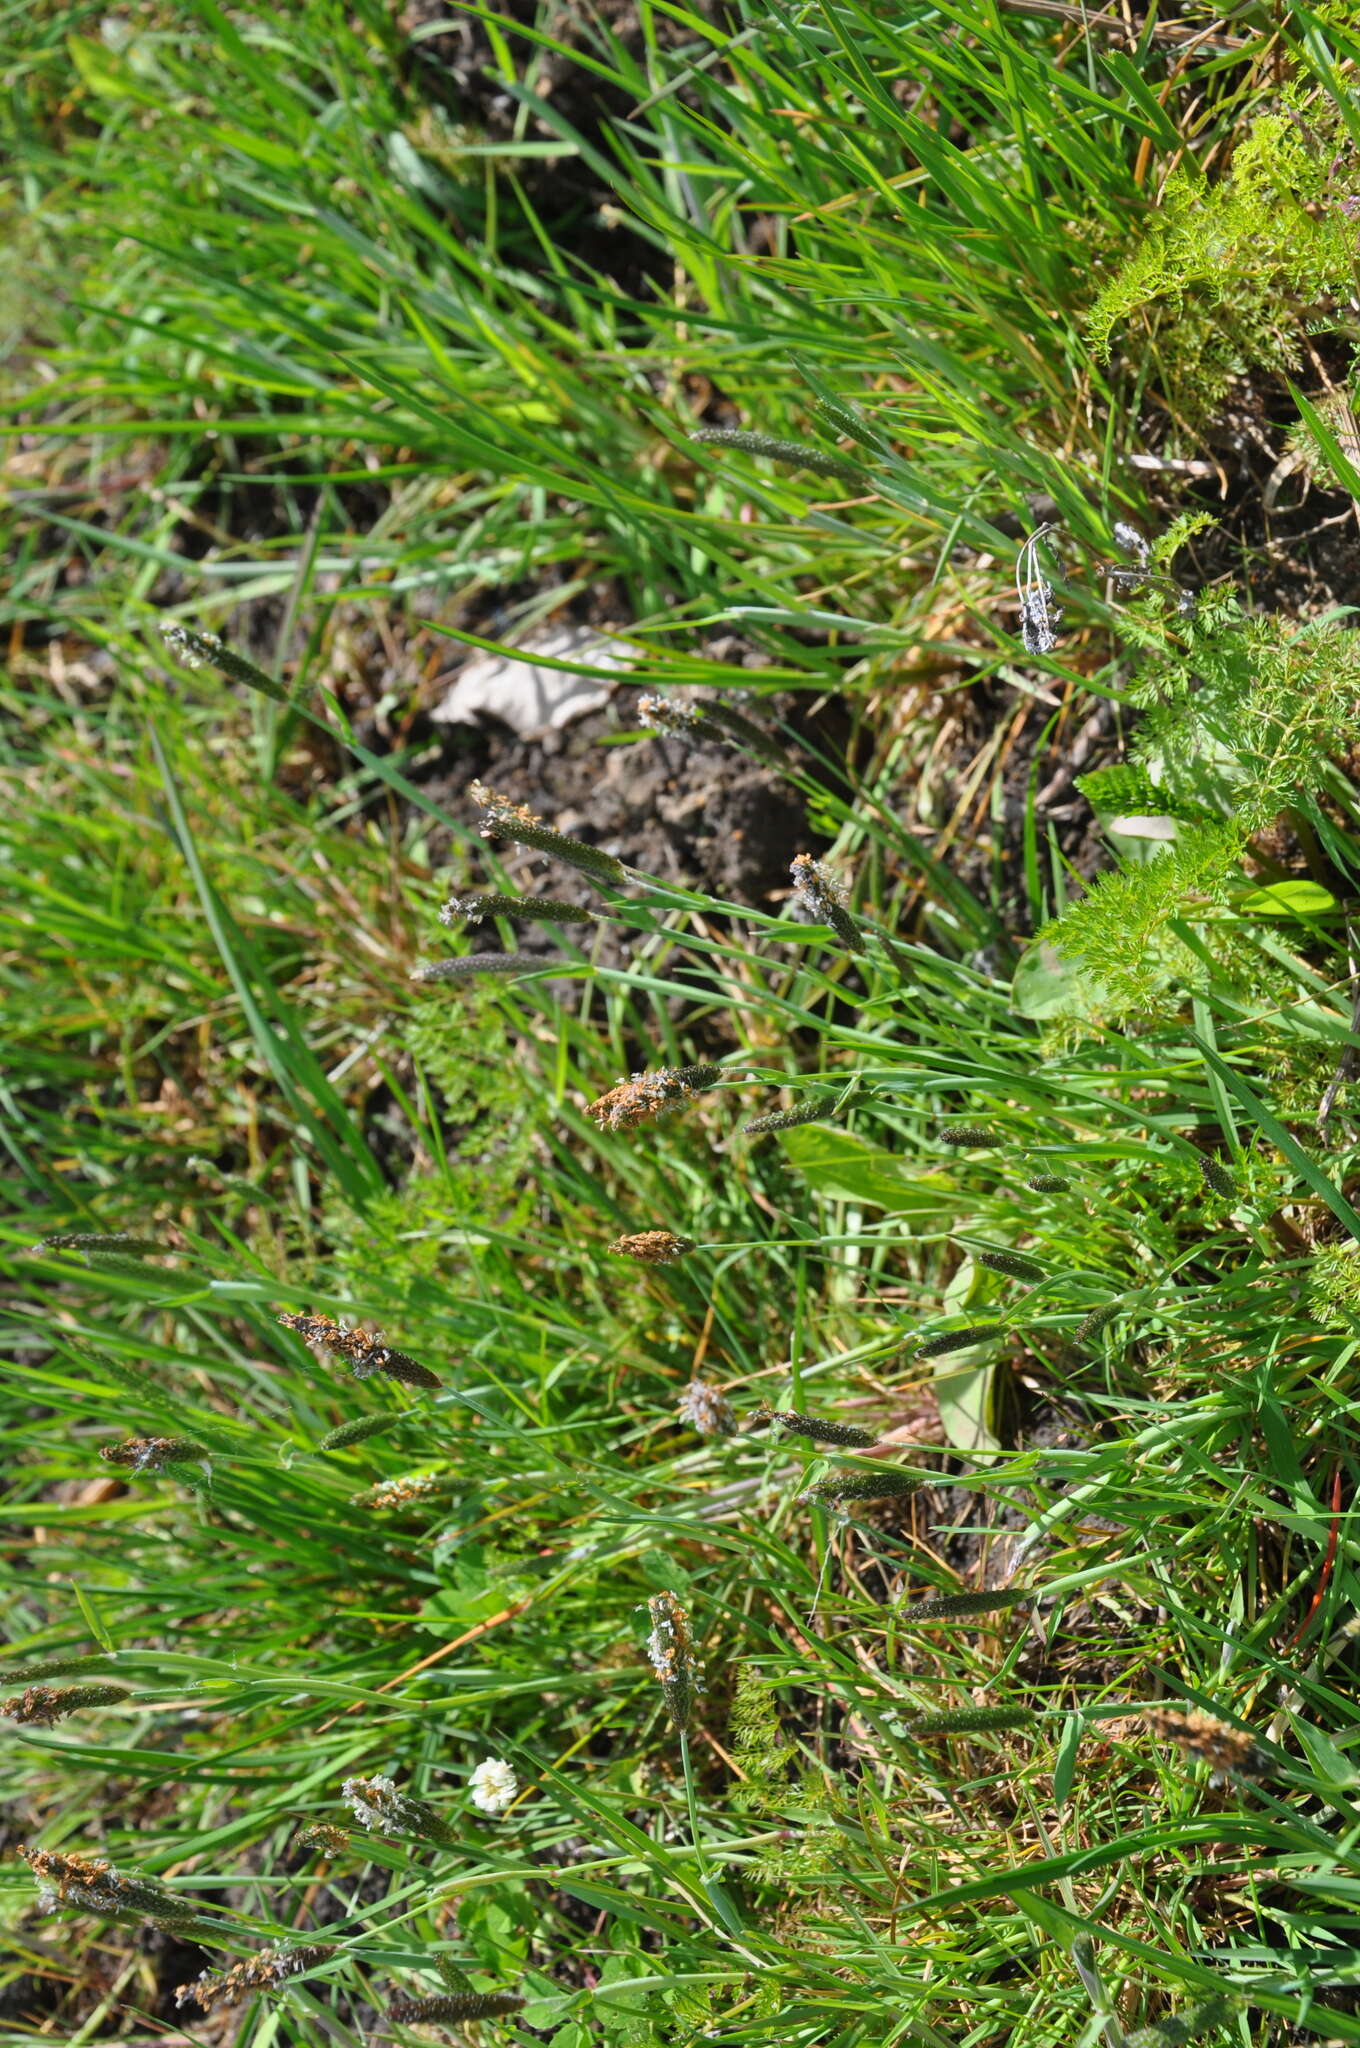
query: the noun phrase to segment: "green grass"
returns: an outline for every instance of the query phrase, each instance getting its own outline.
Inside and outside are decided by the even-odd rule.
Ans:
[[[1185,53],[1150,24],[1136,49],[989,5],[732,9],[723,29],[681,7],[643,7],[640,46],[592,20],[551,95],[536,82],[560,28],[475,9],[501,109],[459,117],[377,5],[229,14],[198,0],[108,43],[97,11],[55,8],[5,34],[19,325],[48,366],[15,356],[0,837],[7,1488],[0,1562],[12,1687],[75,1655],[132,1693],[56,1724],[6,1721],[13,1843],[97,1858],[166,1889],[217,1969],[290,1939],[335,1951],[246,2008],[240,2042],[359,2040],[397,1994],[436,1995],[440,1964],[529,2003],[478,2038],[588,2043],[1087,2044],[1194,2011],[1198,2037],[1355,2039],[1360,1830],[1353,1675],[1357,1146],[1344,1088],[1324,1137],[1317,1108],[1355,1035],[1346,913],[1357,859],[1345,693],[1288,621],[1238,630],[1219,592],[1196,624],[1103,594],[1111,522],[1143,507],[1130,456],[1185,372],[1156,322],[1102,366],[1087,324],[1181,149],[1215,169],[1273,102],[1278,53],[1320,125],[1356,126],[1345,19],[1251,10]],[[788,758],[862,938],[632,872],[595,899],[630,940],[624,957],[568,926],[551,972],[419,986],[410,966],[463,947],[435,919],[450,886],[507,882],[470,803],[436,804],[421,743],[364,741],[353,622],[491,645],[601,583],[647,655],[636,681],[848,693],[854,761]],[[1031,795],[1023,893],[982,886],[903,801],[945,715],[895,716],[909,663],[951,678],[1152,708],[1138,757],[1096,803],[1126,873],[1084,901]],[[10,1950],[6,2039],[125,2037],[180,2026],[147,1914],[49,1913],[13,1857],[0,1867]],[[953,1491],[833,1507],[824,1481],[941,1464],[929,1428],[879,1461],[758,1426],[762,1403],[885,1432],[939,1419]],[[1067,627],[1053,657],[1027,658],[1006,585],[1036,498],[1064,528]],[[276,1317],[308,1310],[358,1323],[439,1374],[429,1393],[313,1355]],[[715,1057],[721,1076],[654,1125],[602,1130],[587,1106],[630,1072]],[[648,1658],[649,1601],[668,1591],[688,1610],[702,1673],[691,1727],[677,1732]],[[1138,1715],[1160,1701],[1219,1716],[1261,1753],[1226,1783]],[[352,1826],[341,1784],[382,1774],[437,1813],[423,1840]],[[259,665],[245,685],[175,663],[157,631],[171,613],[223,633]],[[859,468],[853,480],[692,437],[715,424],[800,441]],[[1180,836],[1173,885],[1121,824],[1133,788]],[[143,1471],[98,1456],[130,1435],[186,1438],[207,1456]],[[487,1756],[513,1764],[521,1796],[499,1821],[470,1805],[468,1779]],[[722,1388],[738,1431],[705,1439],[676,1412],[693,1377]],[[661,1228],[698,1246],[664,1269],[609,1254],[615,1237]],[[1211,873],[1190,856],[1246,793],[1259,805]],[[158,1248],[33,1249],[57,1232],[130,1233]],[[769,664],[737,671],[705,650],[717,628],[738,630]],[[932,1614],[925,1601],[1001,1587],[1034,1603]],[[751,1117],[817,1099],[824,1120],[748,1138]],[[392,1427],[325,1452],[337,1426],[384,1413]],[[391,1507],[373,1488],[428,1479]]]

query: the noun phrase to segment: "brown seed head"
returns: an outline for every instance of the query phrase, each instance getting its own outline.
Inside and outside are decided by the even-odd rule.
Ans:
[[[82,1708],[120,1703],[132,1697],[127,1689],[117,1685],[92,1685],[54,1688],[38,1685],[27,1688],[24,1693],[0,1702],[0,1715],[22,1724],[51,1725]]]
[[[668,1110],[722,1078],[722,1070],[714,1065],[697,1064],[680,1068],[666,1068],[634,1075],[588,1105],[585,1113],[602,1128],[615,1131],[634,1128],[656,1120]]]
[[[101,1460],[114,1465],[129,1467],[135,1472],[159,1471],[168,1464],[203,1461],[210,1456],[209,1448],[190,1440],[172,1437],[134,1437],[115,1444],[102,1446],[99,1453]]]
[[[679,1237],[663,1229],[621,1236],[609,1245],[608,1252],[653,1265],[665,1265],[676,1261],[696,1249],[694,1241]]]
[[[1272,1768],[1270,1759],[1256,1746],[1248,1734],[1201,1711],[1168,1707],[1150,1707],[1142,1710],[1142,1720],[1155,1733],[1176,1744],[1187,1753],[1208,1763],[1216,1781],[1231,1776],[1257,1778],[1269,1775]]]
[[[241,2004],[254,1992],[274,1988],[320,1964],[337,1952],[332,1944],[311,1944],[294,1947],[269,1947],[253,1957],[241,1960],[221,1974],[206,1971],[190,1982],[179,1986],[175,1995],[177,2006],[195,2002],[205,2011],[218,2007],[232,2007]]]
[[[274,1318],[278,1323],[298,1333],[309,1343],[344,1359],[356,1379],[364,1379],[377,1372],[411,1385],[435,1387],[441,1384],[437,1376],[411,1357],[386,1345],[380,1336],[349,1328],[327,1316],[282,1311]]]
[[[435,1475],[410,1475],[383,1480],[373,1487],[352,1496],[353,1504],[380,1512],[397,1510],[429,1498],[438,1492],[442,1482]]]

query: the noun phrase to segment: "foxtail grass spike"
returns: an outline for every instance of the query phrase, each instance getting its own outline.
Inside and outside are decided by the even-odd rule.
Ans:
[[[388,2017],[398,2024],[432,2023],[449,2025],[509,2015],[521,2011],[527,2002],[521,1995],[505,1992],[479,1992],[467,1990],[420,1998],[399,1995],[389,2000]]]
[[[421,1840],[446,1847],[455,1839],[450,1825],[426,1802],[399,1791],[391,1777],[376,1776],[371,1778],[350,1777],[342,1784],[342,1797],[359,1823],[377,1834]]]
[[[123,1703],[133,1696],[127,1688],[112,1684],[88,1684],[53,1689],[43,1685],[30,1686],[24,1693],[0,1702],[0,1715],[21,1724],[51,1726],[71,1714],[85,1708]]]
[[[50,1234],[29,1247],[29,1256],[39,1256],[48,1252],[70,1252],[88,1255],[111,1254],[131,1258],[165,1254],[169,1248],[157,1241],[125,1233],[100,1233],[65,1232]]]
[[[1032,1191],[1044,1194],[1059,1194],[1067,1191],[1071,1185],[1070,1179],[1061,1175],[1040,1173],[1029,1177],[1025,1185]]]
[[[846,907],[847,893],[845,886],[827,865],[807,854],[799,854],[791,864],[794,900],[817,922],[830,926],[848,950],[857,953],[864,951],[865,943],[859,926]]]
[[[278,702],[286,704],[290,701],[287,691],[264,671],[226,644],[215,634],[197,631],[178,622],[162,624],[161,631],[166,644],[186,667],[193,669],[209,666],[230,678]]]
[[[899,1610],[899,1619],[906,1624],[923,1623],[964,1618],[1008,1610],[1029,1604],[1035,1596],[1031,1589],[1014,1587],[980,1592],[951,1594],[929,1597]]]
[[[786,1110],[777,1111],[756,1118],[742,1127],[745,1135],[762,1135],[830,1119],[834,1110],[834,1098],[826,1097],[819,1101]]]
[[[760,1423],[778,1426],[792,1434],[804,1437],[815,1443],[851,1448],[865,1448],[879,1441],[876,1433],[862,1427],[804,1414],[796,1411],[779,1411],[769,1410],[757,1419]]]
[[[996,1133],[982,1126],[965,1124],[943,1126],[938,1133],[939,1141],[949,1147],[963,1149],[997,1149],[1005,1142]]]
[[[324,1856],[333,1857],[342,1853],[350,1846],[350,1836],[344,1828],[325,1822],[315,1822],[299,1830],[294,1839],[297,1846],[318,1849]]]
[[[924,1341],[918,1348],[918,1355],[924,1359],[931,1359],[964,1349],[992,1338],[1004,1331],[1006,1326],[1001,1321],[990,1321],[941,1333]]]
[[[990,1270],[1004,1276],[1033,1281],[1045,1278],[1045,1269],[1039,1262],[1022,1254],[1003,1248],[988,1247],[974,1250],[972,1255],[977,1263]]]
[[[345,1359],[355,1379],[366,1379],[376,1372],[410,1385],[433,1388],[442,1384],[437,1375],[408,1355],[387,1346],[381,1337],[346,1327],[328,1316],[294,1312],[278,1312],[275,1321],[302,1336],[308,1343]]]
[[[554,964],[552,957],[519,953],[474,953],[466,955],[446,958],[419,966],[411,971],[409,979],[423,985],[467,981],[483,975],[507,977],[544,969]]]
[[[475,781],[471,784],[471,796],[484,812],[481,830],[484,837],[499,836],[566,862],[595,881],[617,886],[626,883],[627,875],[621,861],[587,843],[551,829],[527,808]]]
[[[654,1230],[621,1236],[608,1246],[609,1253],[651,1265],[665,1265],[673,1263],[696,1249],[695,1242],[664,1230]]]
[[[550,898],[535,898],[496,893],[474,893],[449,899],[439,911],[439,922],[446,927],[477,924],[487,919],[501,917],[522,921],[561,924],[572,924],[598,921],[596,913],[587,908]]]
[[[786,754],[768,734],[737,710],[721,701],[696,702],[645,694],[638,699],[638,713],[648,727],[660,736],[727,746],[737,744],[772,766],[788,769],[791,765]]]
[[[648,1608],[652,1628],[647,1645],[648,1654],[674,1727],[682,1732],[688,1728],[693,1717],[697,1687],[697,1666],[688,1614],[674,1593],[668,1591],[650,1598]]]
[[[1224,1199],[1235,1199],[1239,1191],[1234,1175],[1220,1161],[1206,1154],[1199,1154],[1199,1166],[1205,1184],[1210,1191]]]
[[[680,1068],[666,1068],[635,1074],[587,1105],[585,1114],[601,1128],[613,1131],[631,1129],[654,1121],[701,1090],[711,1087],[724,1078],[723,1069],[713,1064],[697,1064]]]
[[[273,1990],[323,1963],[337,1952],[333,1944],[305,1944],[294,1947],[273,1946],[235,1964],[221,1974],[204,1970],[197,1978],[176,1988],[175,2005],[197,2004],[204,2011],[238,2006],[257,1992]]]
[[[434,1968],[444,1985],[447,1991],[457,1994],[470,1993],[474,1988],[469,1976],[452,1957],[441,1953],[432,1958]]]
[[[1080,1346],[1092,1341],[1119,1314],[1121,1303],[1117,1300],[1094,1308],[1084,1317],[1074,1334],[1074,1343]]]
[[[1231,2008],[1229,2001],[1221,1994],[1210,1997],[1182,2013],[1124,2034],[1125,2048],[1183,2048],[1201,2036],[1222,2026],[1230,2016]]]
[[[737,1428],[737,1417],[730,1403],[716,1384],[696,1378],[688,1384],[681,1394],[677,1411],[680,1419],[705,1437],[733,1435]]]
[[[907,1723],[909,1732],[918,1737],[1014,1730],[1034,1726],[1037,1715],[1028,1708],[974,1707],[952,1711],[920,1715]]]
[[[0,1684],[13,1684],[26,1685],[48,1678],[109,1669],[114,1660],[110,1654],[97,1652],[59,1655],[27,1664],[10,1666],[0,1669]]]
[[[67,1905],[108,1917],[136,1915],[173,1931],[201,1925],[192,1906],[158,1885],[119,1871],[106,1861],[71,1854],[21,1847],[18,1854],[28,1863],[39,1883],[39,1907],[46,1912]]]
[[[736,450],[765,458],[789,467],[806,469],[816,474],[862,483],[865,475],[862,466],[851,457],[756,431],[737,429],[703,428],[694,432],[690,438],[702,444]]]
[[[332,1452],[344,1449],[391,1430],[400,1425],[405,1419],[404,1412],[393,1412],[357,1418],[339,1426],[327,1434],[316,1446],[318,1452]]]
[[[850,1474],[830,1474],[815,1482],[802,1497],[842,1506],[850,1502],[882,1500],[912,1496],[924,1487],[938,1482],[940,1476],[932,1471],[885,1467],[879,1470]]]
[[[100,1460],[114,1465],[128,1467],[134,1472],[156,1472],[171,1464],[200,1462],[210,1459],[211,1453],[207,1446],[189,1439],[170,1437],[135,1437],[115,1444],[102,1446],[99,1452]]]

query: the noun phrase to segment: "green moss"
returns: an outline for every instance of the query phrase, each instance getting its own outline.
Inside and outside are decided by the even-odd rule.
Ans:
[[[1215,403],[1235,375],[1253,366],[1288,371],[1296,359],[1306,317],[1352,291],[1355,275],[1355,226],[1340,209],[1346,186],[1331,175],[1337,140],[1293,110],[1266,115],[1252,125],[1222,183],[1210,186],[1197,171],[1181,169],[1169,180],[1154,225],[1096,299],[1087,320],[1088,337],[1098,354],[1108,359],[1118,332],[1124,352],[1135,355],[1144,341],[1156,348],[1164,385],[1180,409],[1194,413]]]

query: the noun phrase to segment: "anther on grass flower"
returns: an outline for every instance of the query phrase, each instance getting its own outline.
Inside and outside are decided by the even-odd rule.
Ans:
[[[562,924],[569,924],[597,921],[597,913],[585,908],[551,898],[532,898],[495,893],[475,893],[449,899],[439,911],[439,922],[446,927],[477,924],[488,918],[503,917],[528,921]]]
[[[460,1991],[419,1998],[402,1995],[394,1996],[388,2003],[388,2018],[399,2024],[426,2023],[451,2024],[509,2015],[524,2009],[527,2000],[515,1993]]]
[[[729,704],[719,699],[696,703],[644,694],[638,700],[637,710],[644,723],[661,736],[722,745],[740,744],[768,763],[783,767],[788,765],[786,756],[776,742],[758,726]]]
[[[939,1142],[952,1148],[991,1149],[1000,1147],[1004,1141],[993,1132],[981,1126],[962,1124],[943,1126],[938,1134]]]
[[[652,1626],[647,1645],[647,1651],[673,1723],[679,1732],[687,1729],[692,1718],[697,1688],[697,1669],[688,1614],[673,1592],[667,1591],[652,1597],[647,1604]]]
[[[853,1425],[791,1411],[764,1411],[758,1419],[760,1423],[780,1427],[789,1433],[807,1438],[812,1442],[848,1448],[865,1448],[879,1440],[875,1432]]]
[[[1185,1752],[1209,1764],[1214,1784],[1233,1776],[1257,1778],[1269,1775],[1273,1768],[1270,1758],[1255,1745],[1250,1735],[1198,1710],[1164,1707],[1141,1709],[1141,1718],[1154,1733],[1176,1744]]]
[[[815,1122],[829,1117],[834,1106],[833,1098],[827,1097],[800,1107],[769,1113],[747,1123],[742,1128],[745,1135],[758,1135],[776,1132]]]
[[[429,1498],[438,1492],[444,1482],[432,1475],[414,1475],[387,1479],[352,1496],[352,1504],[378,1512],[391,1512]]]
[[[494,1817],[500,1817],[514,1801],[518,1788],[518,1781],[511,1765],[501,1759],[487,1758],[475,1768],[469,1779],[469,1791],[473,1805],[480,1811]]]
[[[1217,1195],[1226,1199],[1235,1199],[1238,1194],[1238,1186],[1233,1174],[1218,1160],[1206,1154],[1200,1154],[1198,1164],[1207,1188]]]
[[[696,1378],[686,1386],[680,1397],[677,1410],[679,1418],[705,1437],[731,1435],[737,1430],[737,1418],[733,1408],[717,1385]]]
[[[542,969],[549,963],[541,956],[522,953],[473,953],[424,964],[412,970],[408,978],[423,985],[470,980],[480,975],[511,976]]]
[[[50,1234],[28,1248],[29,1256],[38,1256],[50,1251],[65,1251],[86,1254],[120,1254],[124,1256],[163,1254],[168,1248],[159,1242],[125,1233],[92,1233],[71,1232]]]
[[[929,1597],[899,1610],[899,1620],[911,1624],[963,1618],[1008,1610],[1026,1605],[1032,1601],[1034,1595],[1031,1589],[1013,1587],[980,1592],[951,1594]]]
[[[596,881],[619,885],[627,880],[625,868],[616,858],[578,839],[559,833],[544,825],[534,813],[489,789],[478,780],[471,784],[472,799],[481,806],[484,814],[480,830],[485,838],[499,836],[566,862]]]
[[[345,1829],[328,1822],[315,1822],[298,1831],[294,1838],[295,1844],[300,1847],[314,1847],[326,1856],[335,1856],[342,1853],[349,1847],[350,1837]]]
[[[200,1462],[211,1457],[208,1448],[191,1440],[171,1437],[140,1437],[101,1447],[99,1453],[101,1460],[115,1465],[128,1467],[135,1472],[157,1472],[169,1464]]]
[[[697,1064],[680,1068],[666,1068],[635,1074],[586,1106],[585,1114],[602,1128],[615,1131],[635,1128],[655,1120],[699,1091],[710,1087],[723,1078],[723,1069],[711,1064]]]
[[[930,1471],[885,1467],[875,1471],[851,1474],[829,1474],[815,1482],[800,1498],[843,1506],[848,1503],[910,1497],[925,1486],[938,1482],[939,1475]]]
[[[1057,632],[1064,615],[1055,602],[1053,588],[1038,566],[1038,548],[1043,539],[1055,529],[1047,524],[1037,529],[1024,543],[1017,560],[1016,589],[1020,607],[1021,639],[1027,653],[1032,656],[1047,655],[1057,646]]]
[[[620,1236],[607,1247],[611,1254],[623,1256],[651,1265],[664,1265],[673,1263],[696,1249],[695,1242],[663,1230],[656,1230]]]
[[[852,952],[864,951],[864,942],[859,926],[846,908],[847,894],[846,887],[826,864],[805,853],[796,856],[791,865],[794,901],[817,922],[830,926],[844,945]]]
[[[390,1836],[409,1837],[447,1846],[452,1839],[450,1827],[429,1803],[398,1791],[394,1781],[390,1777],[376,1776],[371,1778],[349,1777],[342,1785],[342,1797],[360,1824],[374,1832]]]
[[[386,1345],[380,1337],[345,1327],[330,1317],[296,1312],[280,1312],[274,1317],[277,1323],[298,1333],[310,1344],[345,1359],[356,1379],[364,1379],[377,1372],[414,1386],[436,1387],[442,1384],[436,1375],[411,1357]]]
[[[1031,1191],[1044,1194],[1059,1194],[1067,1191],[1071,1184],[1067,1177],[1054,1174],[1037,1174],[1028,1178],[1026,1185]]]
[[[294,1947],[268,1947],[254,1957],[238,1962],[222,1973],[204,1971],[195,1979],[178,1987],[174,1996],[178,2007],[195,2002],[203,2011],[237,2006],[256,1992],[274,1989],[326,1961],[338,1951],[331,1944],[307,1944]]]
[[[1021,1707],[976,1707],[951,1711],[920,1715],[907,1722],[908,1732],[917,1737],[1013,1730],[1033,1726],[1038,1718],[1032,1710]]]
[[[990,1321],[940,1333],[919,1345],[917,1355],[924,1359],[933,1359],[984,1341],[1004,1331],[1005,1325],[999,1321]]]
[[[1202,2035],[1221,2026],[1229,2016],[1231,2008],[1228,2000],[1221,1995],[1214,1995],[1181,2013],[1127,2033],[1123,2036],[1125,2048],[1182,2048]]]
[[[229,678],[280,702],[288,703],[287,691],[263,670],[222,641],[217,635],[189,628],[176,621],[161,625],[161,633],[168,647],[185,666],[194,670],[208,664]]]
[[[0,1715],[22,1724],[50,1725],[83,1708],[122,1703],[132,1696],[126,1687],[110,1684],[93,1684],[52,1689],[41,1685],[28,1687],[23,1694],[0,1701]]]
[[[317,1445],[318,1452],[332,1452],[346,1448],[393,1429],[405,1419],[404,1412],[394,1412],[358,1418],[341,1425],[327,1434]]]
[[[1112,530],[1115,543],[1142,567],[1147,567],[1151,558],[1151,550],[1148,542],[1138,530],[1127,521],[1116,521]]]
[[[119,1872],[107,1861],[87,1859],[76,1855],[20,1847],[19,1854],[28,1863],[40,1885],[39,1904],[47,1912],[59,1906],[72,1906],[103,1915],[136,1914],[171,1929],[196,1920],[193,1908],[156,1884]]]
[[[159,628],[167,646],[186,668],[196,670],[214,661],[224,645],[217,636],[193,631],[177,622],[164,622]]]

